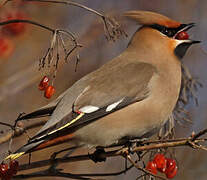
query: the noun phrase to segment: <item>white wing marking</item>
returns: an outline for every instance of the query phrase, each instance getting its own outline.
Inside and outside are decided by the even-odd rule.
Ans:
[[[100,108],[95,106],[89,105],[87,106],[85,106],[79,109],[80,112],[87,113],[91,113],[96,111]]]
[[[119,105],[123,100],[123,98],[117,102],[114,103],[110,105],[106,108],[106,112],[107,112],[111,111]]]

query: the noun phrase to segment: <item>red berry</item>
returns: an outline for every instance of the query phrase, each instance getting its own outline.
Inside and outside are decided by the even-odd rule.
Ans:
[[[23,34],[25,32],[27,24],[25,23],[9,23],[11,24],[4,25],[2,28],[3,32],[7,34],[17,36]],[[13,13],[7,14],[6,18],[3,20],[5,21],[17,19],[21,19],[19,20],[25,19],[26,15],[22,12],[17,12]]]
[[[2,179],[3,180],[11,180],[14,174],[14,172],[10,169],[9,168],[5,175]]]
[[[11,170],[13,173],[13,175],[16,174],[19,168],[19,162],[15,160],[11,160],[9,166]]]
[[[147,165],[146,169],[149,171],[153,174],[157,174],[157,166],[156,165],[153,161],[149,161]]]
[[[174,159],[166,158],[167,162],[167,165],[166,170],[171,171],[173,171],[176,166],[176,161]]]
[[[0,58],[8,58],[12,53],[14,49],[14,45],[13,45],[12,41],[8,40],[10,39],[4,38],[0,38]]]
[[[166,169],[165,175],[166,173],[166,177],[170,179],[175,177],[177,173],[178,168],[176,165],[173,171],[167,170]]]
[[[175,160],[168,158],[167,159],[167,167],[165,173],[167,177],[168,178],[172,178],[176,175],[177,171],[177,166]]]
[[[46,76],[44,76],[40,82],[38,88],[39,86],[39,90],[41,90],[41,91],[46,89],[48,87],[49,83],[49,78]]]
[[[49,99],[50,98],[52,97],[55,92],[55,88],[53,86],[49,85],[45,90],[44,96]]]
[[[8,171],[9,167],[8,168],[8,164],[6,164],[2,163],[1,165],[0,163],[0,177],[3,179],[6,175]]]
[[[156,165],[158,170],[161,172],[165,172],[167,164],[167,161],[164,155],[162,154],[156,154],[156,155],[153,160],[153,161]]]
[[[177,34],[175,38],[179,40],[185,40],[189,39],[189,36],[187,32],[183,31],[181,32],[180,32]]]

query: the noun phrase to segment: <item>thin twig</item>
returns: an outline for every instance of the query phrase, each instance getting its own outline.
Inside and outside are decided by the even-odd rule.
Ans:
[[[192,141],[192,139],[191,138],[187,138],[185,139],[181,139],[176,141],[172,141],[171,138],[168,143],[166,139],[165,142],[153,144],[145,145],[132,148],[130,152],[132,153],[137,152],[141,152],[149,150],[165,148],[171,147],[188,146],[192,147],[189,143],[189,141],[191,141],[195,143],[197,143],[206,141],[206,139],[196,139]],[[49,165],[51,165],[53,162],[58,163],[68,163],[82,161],[90,160],[90,158],[88,154],[84,154],[86,155],[71,156],[71,157],[58,158],[53,161],[50,160],[52,159],[39,161],[35,162],[32,162],[29,166],[28,164],[24,164],[20,166],[20,171],[30,169],[42,167]],[[109,151],[101,153],[101,157],[105,158],[110,157],[123,156],[123,152],[125,152],[129,149],[127,148],[121,148],[121,149]]]
[[[99,16],[103,18],[104,16],[104,15],[95,10],[81,4],[75,2],[69,1],[63,1],[47,0],[22,0],[24,1],[31,2],[35,1],[37,2],[48,3],[63,4],[74,6],[84,9]]]
[[[113,176],[117,176],[125,173],[134,167],[132,164],[131,166],[130,166],[125,169],[118,172],[104,173],[97,173],[79,174],[75,174],[59,172],[58,173],[59,178],[61,173],[61,177],[67,177],[72,176],[72,178],[79,177],[102,177]],[[42,174],[44,174],[44,176],[50,176],[50,172],[48,175],[48,170],[44,171],[36,172],[34,173],[25,175],[21,175],[21,174],[14,177],[14,179],[20,179],[32,177],[42,177]]]
[[[74,6],[81,8],[98,16],[101,17],[101,18],[103,22],[105,33],[107,40],[111,40],[115,41],[117,39],[122,35],[124,35],[126,38],[127,36],[126,32],[122,29],[121,25],[113,19],[112,19],[93,9],[83,5],[76,2],[75,2],[68,0],[56,1],[58,0],[22,0],[28,2],[33,2],[33,1],[37,2],[48,3],[63,4],[67,5]]]
[[[55,32],[55,29],[53,29],[47,26],[41,24],[34,21],[22,19],[12,19],[14,20],[9,20],[1,22],[0,21],[0,26],[1,26],[14,23],[25,23],[34,25],[40,27],[49,31],[53,33]]]
[[[1,122],[0,121],[0,125],[2,125],[12,128],[10,129],[14,129],[13,125],[7,123]]]
[[[15,128],[15,131],[12,131],[14,130],[8,132],[1,137],[0,138],[0,144],[2,144],[8,141],[12,138],[21,136],[25,131],[31,129],[44,125],[46,122],[46,120],[41,120],[43,121],[37,121],[39,122],[35,121],[34,123],[23,128]],[[1,125],[3,123],[1,122],[0,122]]]
[[[192,139],[192,141],[194,141],[200,137],[201,136],[207,133],[207,129],[205,129],[201,131],[196,134]]]

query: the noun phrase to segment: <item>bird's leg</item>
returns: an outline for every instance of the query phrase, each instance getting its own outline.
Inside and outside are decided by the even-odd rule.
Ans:
[[[71,146],[73,147],[66,148],[61,150],[57,152],[54,152],[50,157],[51,160],[55,160],[55,159],[57,156],[59,154],[63,152],[69,151],[68,152],[65,156],[64,154],[64,157],[67,157],[73,153],[75,149],[79,148],[80,147],[82,146]]]
[[[127,142],[125,144],[126,147],[128,147],[129,153],[132,153],[132,151],[135,147],[140,146],[142,146],[144,141],[148,140],[146,139],[148,138],[137,139],[139,138],[135,139],[131,139],[127,140]]]
[[[148,138],[140,138],[142,139],[138,138],[136,139],[128,140],[132,143],[136,143],[138,145],[142,145],[143,143],[144,142],[150,139]]]
[[[80,146],[74,146],[72,147],[66,148],[61,150],[57,152],[54,152],[51,156],[50,158],[52,162],[51,166],[48,168],[48,172],[49,171],[55,172],[54,171],[58,172],[62,169],[58,169],[56,168],[58,164],[55,160],[58,154],[60,154],[60,153],[68,151],[68,153],[66,153],[63,157],[63,158],[66,157],[70,156],[77,148],[82,147]]]
[[[94,153],[90,154],[88,154],[89,158],[96,163],[99,162],[101,162],[106,161],[106,157],[102,155],[106,152],[105,151],[103,147],[96,147],[96,149]]]
[[[142,139],[138,138],[136,139],[129,140],[128,145],[128,149],[129,153],[132,153],[132,151],[135,147],[139,146],[143,146],[144,144],[142,143],[148,140],[148,138],[140,138]],[[137,151],[134,153],[136,153],[138,157],[138,161],[139,161],[143,158],[142,157],[143,152],[141,151]]]

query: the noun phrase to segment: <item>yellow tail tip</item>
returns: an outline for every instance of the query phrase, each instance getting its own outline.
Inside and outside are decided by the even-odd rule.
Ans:
[[[12,160],[16,159],[24,154],[25,154],[25,152],[21,152],[19,153],[11,154],[4,159],[6,160],[11,159]]]

